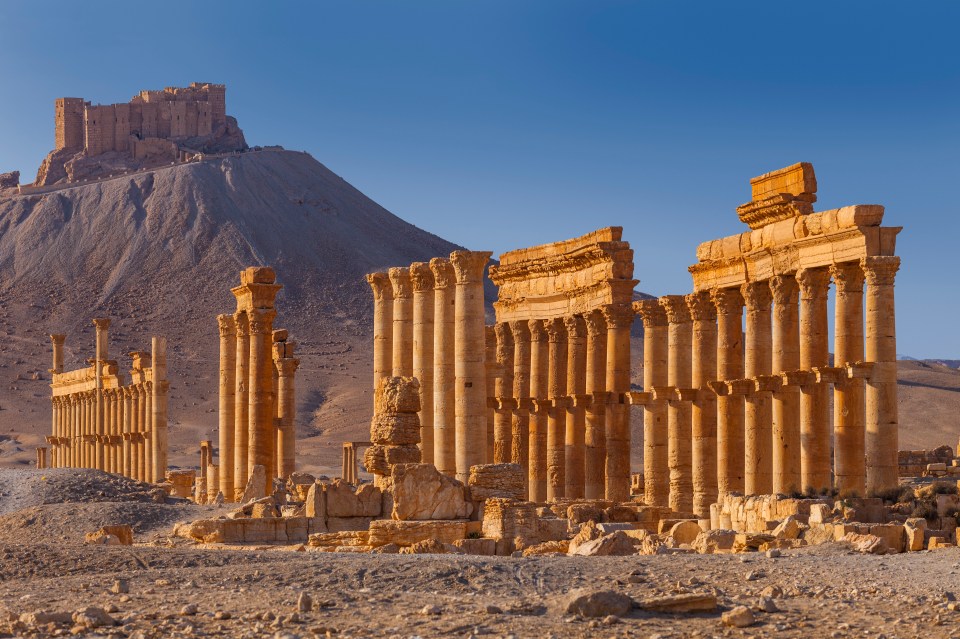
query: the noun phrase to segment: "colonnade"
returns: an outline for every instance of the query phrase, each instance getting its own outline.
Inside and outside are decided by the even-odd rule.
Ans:
[[[341,476],[344,481],[353,484],[359,484],[359,453],[361,448],[370,446],[371,442],[367,441],[363,442],[351,442],[343,442],[342,469]]]
[[[255,465],[263,466],[267,474],[263,494],[268,493],[274,477],[285,478],[295,470],[295,393],[294,376],[300,362],[294,356],[295,342],[289,341],[286,330],[274,330],[273,323],[276,315],[275,298],[282,285],[277,284],[274,270],[268,267],[250,267],[241,272],[241,284],[231,290],[238,302],[235,314],[225,314],[217,316],[220,339],[219,415],[219,488],[227,501],[236,501],[242,496]]]
[[[124,475],[141,481],[159,482],[165,479],[168,453],[167,434],[167,415],[166,338],[153,337],[151,353],[134,351],[129,385],[118,374],[116,361],[108,359],[108,319],[95,319],[96,333],[96,355],[92,367],[64,372],[64,334],[50,335],[53,346],[52,390],[52,435],[46,438],[50,446],[50,467],[92,468]]]
[[[632,394],[644,411],[644,446],[645,502],[706,518],[718,495],[733,492],[759,494],[838,490],[862,495],[897,485],[897,432],[895,315],[893,286],[900,259],[895,256],[869,256],[861,259],[805,268],[729,287],[633,303],[644,324],[644,393]],[[831,280],[836,286],[833,364],[829,357],[828,296]],[[831,468],[831,440],[835,452]]]

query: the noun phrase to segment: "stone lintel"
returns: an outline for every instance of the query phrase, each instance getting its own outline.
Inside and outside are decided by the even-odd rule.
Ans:
[[[698,399],[699,389],[687,388],[676,388],[674,391],[674,395],[673,400],[682,402],[687,401],[694,401]]]
[[[630,391],[628,394],[631,405],[646,405],[653,402],[653,393],[647,392]]]
[[[747,395],[752,394],[755,390],[756,385],[754,379],[750,378],[745,379],[729,380],[726,382],[727,386],[728,395],[734,396]]]
[[[761,375],[754,378],[755,385],[754,390],[756,392],[774,392],[779,390],[783,384],[783,378],[778,375]]]
[[[837,385],[843,383],[848,377],[847,370],[843,367],[814,367],[813,370],[816,376],[817,383],[824,383]]]
[[[850,379],[868,379],[872,377],[872,373],[874,366],[874,362],[864,362],[851,363],[847,364],[847,373]]]
[[[652,392],[654,401],[669,401],[675,399],[675,393],[674,395],[675,388],[671,386],[664,386],[660,387],[653,387]]]
[[[810,371],[796,370],[798,371],[789,371],[781,373],[781,377],[783,378],[783,386],[805,386],[810,385],[816,382],[816,376],[814,372]]]

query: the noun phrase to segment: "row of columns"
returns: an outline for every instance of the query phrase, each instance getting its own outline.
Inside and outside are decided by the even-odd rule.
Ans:
[[[646,502],[706,518],[718,495],[733,492],[750,494],[793,493],[805,490],[823,491],[831,488],[863,494],[897,485],[896,353],[893,285],[900,258],[880,256],[777,276],[737,287],[633,303],[644,324],[644,465]],[[831,278],[836,286],[835,365],[830,367],[827,322],[828,291]],[[835,445],[834,466],[830,466],[831,430]],[[832,420],[830,413],[830,387],[835,395]],[[866,284],[866,323],[864,319],[864,280]]]

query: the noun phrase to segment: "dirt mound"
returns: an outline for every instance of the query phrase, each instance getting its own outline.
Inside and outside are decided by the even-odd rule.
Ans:
[[[162,502],[163,491],[155,486],[116,475],[88,469],[49,469],[45,470],[23,469],[0,469],[0,514],[7,514],[28,508],[52,504],[111,502]]]

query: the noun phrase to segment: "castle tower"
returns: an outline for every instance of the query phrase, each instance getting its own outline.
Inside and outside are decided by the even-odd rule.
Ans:
[[[79,150],[83,148],[85,135],[84,126],[84,110],[85,104],[83,98],[60,98],[55,101],[55,146],[57,150],[66,148]]]

